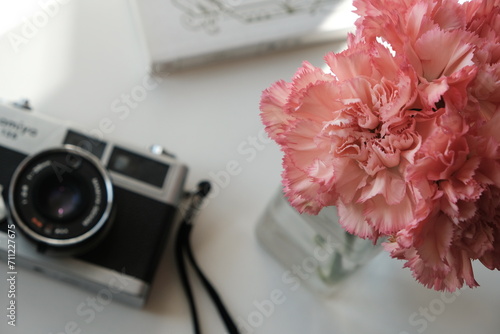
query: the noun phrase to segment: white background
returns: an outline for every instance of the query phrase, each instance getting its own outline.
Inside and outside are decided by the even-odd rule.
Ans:
[[[464,333],[498,334],[500,327],[500,274],[475,265],[476,278],[482,286],[473,290],[465,289],[456,297],[428,290],[416,283],[401,263],[382,253],[330,299],[321,298],[302,286],[295,292],[281,280],[284,270],[260,248],[253,234],[257,219],[279,183],[282,158],[277,147],[260,136],[262,132],[258,106],[261,91],[280,78],[289,79],[304,58],[321,67],[323,55],[330,50],[339,50],[343,45],[326,45],[230,62],[168,75],[133,108],[125,119],[119,119],[112,109],[148,79],[144,51],[126,1],[112,0],[66,1],[44,22],[40,2],[31,0],[13,1],[2,0],[0,9],[0,82],[0,97],[6,99],[29,98],[37,111],[73,121],[88,130],[99,130],[102,119],[109,118],[115,127],[107,136],[143,147],[160,143],[190,166],[187,187],[192,189],[200,179],[210,179],[215,185],[214,195],[199,218],[193,237],[196,257],[223,297],[235,318],[254,325],[242,329],[242,333],[314,333],[365,334]],[[143,311],[114,302],[96,309],[92,317],[78,315],[77,309],[96,295],[19,268],[17,287],[17,327],[7,326],[7,288],[5,263],[0,264],[0,333],[90,333],[94,334],[113,333],[192,333],[190,317],[169,247],[160,265],[149,303]],[[209,301],[198,283],[196,287],[204,333],[226,333]],[[258,309],[277,291],[283,294],[282,303],[264,311]],[[29,37],[18,45],[4,29],[16,24],[14,32],[21,36],[25,28]],[[230,161],[238,162],[238,173],[224,180],[222,176]],[[28,13],[42,18],[35,31],[26,28]]]

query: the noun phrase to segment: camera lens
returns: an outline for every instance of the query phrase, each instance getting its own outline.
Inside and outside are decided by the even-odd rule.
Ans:
[[[91,191],[84,183],[73,177],[68,176],[60,180],[53,173],[43,179],[35,186],[34,193],[34,204],[39,212],[45,217],[54,221],[69,221],[80,215],[89,205],[87,194]]]
[[[9,200],[14,220],[24,233],[36,242],[58,248],[76,248],[81,245],[97,239],[107,231],[111,223],[111,214],[113,202],[113,192],[110,179],[106,171],[95,156],[79,148],[71,146],[64,147],[45,151],[26,158],[18,167],[12,179],[9,191]]]

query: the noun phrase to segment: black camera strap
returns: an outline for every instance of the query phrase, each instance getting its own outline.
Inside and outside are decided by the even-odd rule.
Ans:
[[[198,191],[191,196],[191,202],[185,215],[179,227],[176,238],[175,247],[175,253],[176,261],[183,288],[188,299],[195,334],[202,334],[201,330],[196,305],[187,270],[185,260],[187,259],[198,276],[204,287],[215,305],[220,316],[229,334],[239,334],[237,327],[231,317],[217,291],[205,275],[197,263],[192,251],[190,237],[193,226],[193,219],[195,214],[199,209],[204,198],[210,190],[210,183],[203,181],[198,186]]]

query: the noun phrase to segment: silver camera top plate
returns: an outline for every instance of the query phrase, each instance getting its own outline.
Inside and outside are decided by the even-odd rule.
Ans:
[[[164,203],[177,206],[180,201],[187,172],[187,167],[170,156],[155,154],[146,148],[142,150],[123,143],[115,142],[106,138],[93,138],[87,131],[80,129],[69,122],[57,120],[36,112],[17,107],[14,105],[0,104],[0,145],[28,156],[42,151],[64,145],[69,132],[79,133],[86,138],[82,141],[80,147],[104,144],[103,150],[99,160],[107,168],[113,154],[121,149],[125,149],[128,156],[116,158],[113,162],[118,165],[123,164],[124,160],[136,155],[163,165],[168,169],[165,179],[161,184],[152,184],[126,174],[120,173],[118,168],[109,168],[109,173],[114,184],[137,193],[157,200]]]

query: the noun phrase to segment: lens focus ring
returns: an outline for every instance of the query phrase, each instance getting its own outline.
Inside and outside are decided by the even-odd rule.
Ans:
[[[27,158],[19,165],[12,178],[9,193],[9,201],[13,218],[22,231],[37,242],[56,247],[67,247],[77,245],[91,239],[106,229],[111,212],[113,199],[113,192],[110,179],[106,171],[95,157],[79,148],[71,146],[48,150]]]

